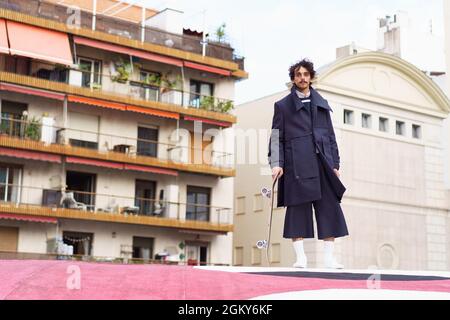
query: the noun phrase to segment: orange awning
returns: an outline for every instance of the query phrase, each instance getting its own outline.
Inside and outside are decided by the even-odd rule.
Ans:
[[[86,165],[121,170],[128,170],[153,173],[177,176],[178,172],[175,170],[146,166],[130,164],[126,164],[117,162],[104,161],[100,160],[68,156],[66,158],[66,162],[69,163]]]
[[[166,64],[174,65],[180,67],[184,66],[182,60],[177,59],[164,56],[131,48],[123,46],[117,45],[95,40],[74,36],[74,42],[78,44],[114,52],[130,55],[141,58],[147,60],[154,61]]]
[[[127,105],[126,108],[129,111],[137,112],[150,115],[174,119],[179,119],[179,114],[165,111],[152,109],[143,107]]]
[[[73,64],[68,35],[64,33],[12,21],[7,20],[7,29],[10,46],[10,53],[14,55],[24,56],[28,57],[52,62],[65,65],[69,65]]]
[[[9,157],[13,157],[33,160],[44,161],[52,162],[57,163],[61,163],[61,156],[57,155],[49,154],[38,152],[23,150],[6,148],[0,147],[0,155]]]
[[[76,157],[66,157],[66,162],[69,163],[80,164],[94,166],[109,168],[114,169],[123,169],[123,165],[120,163],[104,161],[93,159],[82,158]]]
[[[186,61],[184,61],[184,66],[190,68],[208,72],[212,73],[221,74],[219,75],[229,76],[231,75],[231,71],[214,67],[209,66],[195,63]]]
[[[153,173],[170,175],[174,176],[178,176],[178,172],[174,170],[160,168],[143,166],[131,164],[124,164],[124,169],[126,170],[130,170],[144,172],[148,172]]]
[[[211,124],[217,125],[223,127],[230,127],[232,124],[228,122],[224,122],[220,121],[206,119],[194,117],[188,116],[184,116],[184,119],[188,121],[198,121]]]
[[[4,53],[9,54],[9,49],[7,33],[6,27],[6,23],[4,19],[0,19],[0,53]]]
[[[44,90],[36,89],[28,87],[20,86],[12,84],[2,83],[0,83],[0,90],[8,91],[27,94],[39,96],[51,99],[64,100],[65,95],[60,93],[52,92]]]
[[[5,219],[23,221],[33,222],[48,223],[52,223],[56,224],[58,222],[56,218],[50,217],[46,217],[32,216],[15,214],[1,213],[0,214],[0,219]]]
[[[118,103],[111,102],[103,100],[85,97],[69,95],[68,97],[68,101],[72,102],[85,104],[97,106],[112,109],[124,111],[126,110],[126,105]]]

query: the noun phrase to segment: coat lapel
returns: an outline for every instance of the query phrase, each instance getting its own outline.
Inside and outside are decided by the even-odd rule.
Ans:
[[[310,87],[311,96],[311,104],[314,110],[315,108],[313,107],[321,107],[327,110],[332,111],[333,111],[326,100],[317,92],[314,88]],[[305,106],[304,105],[298,97],[296,93],[296,88],[295,84],[293,84],[291,90],[291,98],[297,112],[298,111]]]

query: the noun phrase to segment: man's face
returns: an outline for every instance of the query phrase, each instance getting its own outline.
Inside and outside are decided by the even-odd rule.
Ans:
[[[294,82],[298,88],[303,90],[307,88],[309,88],[311,80],[311,76],[309,72],[306,68],[302,67],[299,67],[295,72]]]

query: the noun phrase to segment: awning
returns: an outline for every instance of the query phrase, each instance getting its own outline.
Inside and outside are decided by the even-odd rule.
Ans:
[[[0,19],[0,53],[4,53],[9,54],[9,49],[7,33],[6,26],[6,22],[4,19]]]
[[[53,92],[25,87],[17,85],[10,84],[4,83],[0,83],[0,90],[8,91],[26,94],[44,97],[47,98],[60,100],[64,100],[65,95]]]
[[[95,40],[74,36],[74,42],[78,44],[105,50],[113,52],[120,53],[137,57],[147,60],[154,61],[166,64],[174,65],[180,67],[184,66],[182,60],[177,59],[164,56],[135,49],[113,44]]]
[[[184,120],[191,121],[200,121],[202,122],[211,124],[216,125],[223,127],[230,127],[232,124],[228,122],[224,122],[212,120],[199,118],[187,116],[186,117],[185,115]]]
[[[130,170],[142,172],[147,172],[161,174],[176,176],[178,175],[178,172],[175,170],[146,166],[130,164],[126,164],[117,162],[112,162],[93,159],[82,158],[78,157],[70,157],[66,157],[66,162],[69,163],[87,165],[113,169],[122,170]]]
[[[76,157],[66,157],[66,162],[71,163],[87,165],[115,169],[123,169],[123,164],[114,162],[103,161],[99,160],[82,158]]]
[[[61,163],[61,156],[57,155],[43,153],[31,151],[14,149],[0,147],[0,155],[4,156],[13,157],[32,160],[45,161],[56,163]]]
[[[68,101],[72,102],[85,104],[97,106],[112,109],[124,111],[126,110],[126,105],[118,103],[111,102],[103,100],[85,97],[84,97],[69,95],[68,97]]]
[[[58,220],[56,218],[48,217],[31,216],[25,215],[12,214],[4,213],[0,213],[0,219],[5,219],[23,221],[33,222],[46,223],[52,223],[57,224]]]
[[[175,119],[179,119],[179,114],[165,111],[152,109],[143,107],[127,105],[126,108],[129,111],[141,113],[160,117]]]
[[[231,71],[219,68],[209,66],[195,63],[186,61],[184,61],[184,66],[188,68],[195,69],[207,72],[214,73],[226,76],[230,76],[231,75]]]
[[[174,176],[178,176],[178,172],[174,170],[165,169],[161,168],[151,167],[142,166],[130,164],[124,164],[124,169],[127,170],[132,170],[137,171],[154,173],[170,175]]]
[[[39,59],[65,65],[72,65],[73,61],[69,43],[68,34],[64,33],[12,21],[7,20],[7,29],[10,47],[10,53],[14,55],[24,56],[36,59]]]

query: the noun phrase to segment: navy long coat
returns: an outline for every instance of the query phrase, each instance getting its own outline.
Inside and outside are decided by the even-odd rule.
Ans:
[[[290,94],[274,104],[274,111],[268,156],[271,168],[278,166],[283,168],[284,174],[278,181],[278,188],[277,207],[293,206],[320,199],[321,193],[318,158],[325,164],[325,173],[340,203],[346,188],[334,172],[333,168],[339,169],[340,158],[330,114],[331,109],[327,101],[314,89],[310,87],[311,108],[312,114],[305,107],[295,92],[297,86],[293,85]]]

